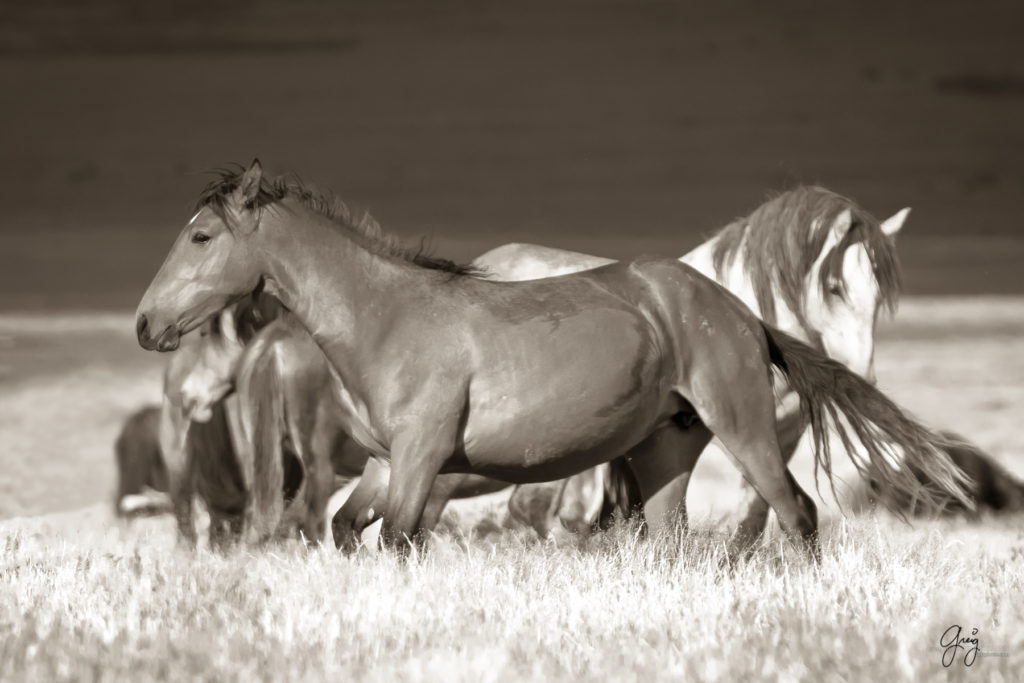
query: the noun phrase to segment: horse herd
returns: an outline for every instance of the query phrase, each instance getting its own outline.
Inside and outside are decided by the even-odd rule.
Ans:
[[[900,280],[894,242],[909,209],[880,223],[849,199],[819,187],[803,187],[777,196],[679,259],[639,259],[626,263],[534,245],[506,244],[463,266],[404,248],[367,216],[356,220],[344,205],[288,178],[267,179],[258,160],[247,168],[223,172],[206,190],[138,307],[136,333],[143,348],[169,352],[161,407],[144,408],[126,422],[116,446],[120,479],[116,508],[122,515],[145,507],[173,510],[181,536],[194,543],[193,501],[200,497],[210,513],[210,542],[261,541],[298,532],[316,542],[325,534],[327,499],[342,482],[359,482],[330,525],[335,544],[351,550],[364,527],[382,517],[381,542],[402,549],[436,524],[447,501],[513,487],[509,512],[544,535],[586,531],[639,508],[653,533],[686,519],[685,497],[692,469],[713,436],[741,471],[747,488],[742,519],[728,546],[731,558],[749,552],[763,531],[771,508],[788,537],[817,556],[817,508],[786,467],[807,426],[813,435],[815,466],[832,482],[831,434],[835,434],[878,500],[899,511],[1018,509],[1024,505],[1024,487],[983,453],[950,433],[932,431],[913,420],[874,387],[874,333],[879,311],[896,307]]]

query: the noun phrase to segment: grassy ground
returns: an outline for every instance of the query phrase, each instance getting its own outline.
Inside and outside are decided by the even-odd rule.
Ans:
[[[1,366],[0,483],[0,626],[0,680],[120,679],[495,680],[521,679],[854,680],[1022,680],[1024,674],[1024,539],[1019,520],[930,521],[908,526],[880,512],[842,518],[828,500],[823,506],[824,560],[816,566],[779,541],[776,532],[750,563],[728,570],[720,566],[721,542],[731,527],[738,478],[719,453],[703,459],[690,489],[695,531],[684,539],[638,540],[628,527],[571,547],[556,547],[500,526],[503,502],[500,494],[450,510],[427,553],[408,562],[367,552],[351,557],[295,544],[224,555],[176,550],[169,519],[150,519],[128,526],[111,521],[107,502],[114,478],[111,444],[124,414],[159,395],[159,359],[134,350],[127,316],[0,317]],[[1024,477],[1024,436],[1016,428],[1024,403],[1024,301],[1018,299],[907,300],[897,321],[882,328],[877,363],[882,387],[932,425],[958,429]],[[981,658],[966,668],[962,650],[950,669],[943,668],[939,637],[952,624],[977,629],[981,650],[1008,654]],[[797,477],[809,482],[809,457],[797,454]]]

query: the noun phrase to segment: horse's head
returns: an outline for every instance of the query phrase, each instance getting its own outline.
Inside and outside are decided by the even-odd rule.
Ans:
[[[138,305],[136,330],[140,345],[147,350],[169,351],[178,347],[181,336],[199,326],[233,302],[257,289],[262,279],[250,240],[259,225],[261,193],[268,192],[262,185],[262,167],[257,159],[241,176],[221,183],[205,194],[198,211],[181,232],[166,259]]]
[[[257,331],[279,315],[282,308],[277,300],[266,294],[245,297],[202,324],[196,332],[185,336],[179,350],[174,354],[165,374],[165,394],[177,403],[189,419],[198,422],[206,422],[211,418],[214,405],[234,390],[237,372],[244,350]]]
[[[869,380],[874,382],[874,333],[879,310],[884,305],[893,305],[895,301],[897,277],[894,240],[911,209],[904,208],[877,226],[868,223],[869,218],[857,218],[848,208],[841,211],[828,226],[821,226],[827,232],[819,254],[806,277],[803,315],[808,327],[817,332],[826,353]]]
[[[195,422],[206,422],[211,418],[214,405],[233,390],[238,363],[244,350],[244,344],[239,341],[235,318],[237,304],[224,310],[217,316],[205,322],[199,329],[199,337],[192,364],[181,380],[180,389],[183,406],[187,415]]]

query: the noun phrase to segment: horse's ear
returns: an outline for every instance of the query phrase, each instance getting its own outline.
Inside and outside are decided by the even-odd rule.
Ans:
[[[882,233],[893,239],[903,226],[911,210],[910,206],[902,209],[889,218],[882,222],[880,226]]]
[[[254,158],[252,163],[242,176],[239,183],[239,190],[245,203],[252,203],[258,196],[262,180],[263,168],[258,158]]]
[[[846,236],[852,226],[852,211],[848,208],[841,211],[834,219],[831,226],[828,227],[828,231],[822,251],[825,252],[838,245]]]

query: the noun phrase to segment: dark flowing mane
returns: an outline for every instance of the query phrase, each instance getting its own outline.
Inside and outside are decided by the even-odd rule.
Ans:
[[[486,271],[469,264],[463,264],[430,255],[424,241],[417,247],[404,246],[397,237],[387,234],[368,212],[355,219],[347,204],[333,195],[316,191],[294,176],[282,176],[269,180],[264,176],[261,181],[257,197],[251,208],[260,208],[290,197],[297,199],[309,208],[332,220],[356,242],[373,253],[402,260],[423,268],[440,271],[456,276],[485,277]],[[194,210],[209,207],[221,214],[230,195],[236,190],[245,171],[244,167],[234,165],[230,168],[211,170],[216,177],[201,193]]]
[[[820,283],[824,297],[829,300],[828,283],[833,280],[843,281],[842,265],[846,250],[854,244],[863,243],[869,255],[884,306],[891,311],[895,310],[901,286],[901,276],[894,243],[882,232],[879,222],[852,200],[821,187],[805,186],[775,196],[746,217],[736,220],[718,233],[713,249],[713,264],[719,271],[742,251],[746,274],[751,280],[764,320],[770,324],[776,322],[775,294],[781,297],[807,329],[803,313],[805,279],[821,252],[830,226],[843,210],[850,209],[852,218],[851,228],[845,237],[826,255],[822,265]]]

